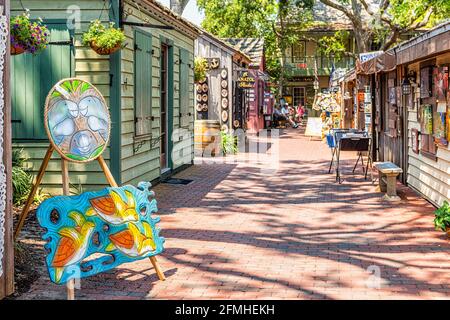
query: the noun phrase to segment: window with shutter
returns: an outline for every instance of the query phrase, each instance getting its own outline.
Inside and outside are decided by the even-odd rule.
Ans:
[[[149,34],[139,30],[135,30],[135,61],[134,83],[135,87],[135,136],[137,137],[150,135],[152,130],[152,36]]]
[[[11,57],[11,92],[12,114],[12,131],[13,139],[18,140],[46,140],[47,136],[44,126],[44,117],[43,112],[46,96],[55,83],[62,79],[71,77],[73,65],[72,60],[73,56],[73,52],[71,44],[71,39],[73,32],[67,29],[66,23],[55,23],[47,22],[46,24],[50,32],[50,43],[48,47],[37,55],[25,54],[18,55]]]
[[[190,91],[189,89],[191,86],[189,82],[190,68],[189,66],[191,62],[191,56],[190,52],[180,47],[180,61],[181,59],[180,68],[179,78],[180,110],[180,127],[185,127],[189,126],[190,120],[189,107],[190,109]]]

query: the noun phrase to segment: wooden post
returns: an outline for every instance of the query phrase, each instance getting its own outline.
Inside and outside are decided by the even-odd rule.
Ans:
[[[149,258],[157,274],[159,279],[162,281],[164,281],[166,279],[164,274],[162,270],[160,268],[158,264],[157,260],[155,256],[153,256]]]
[[[112,174],[109,169],[108,164],[107,166],[106,162],[102,156],[99,156],[97,159],[104,173],[109,184],[113,187],[118,187],[118,186]],[[157,261],[155,256],[153,256],[149,258],[158,276],[158,278],[162,281],[166,280],[165,279],[164,273],[162,271]]]
[[[62,184],[63,194],[65,195],[69,195],[70,193],[69,170],[68,172],[68,161],[64,159],[61,159],[62,180]],[[75,279],[71,278],[66,284],[67,288],[67,300],[75,300]]]
[[[19,219],[19,221],[14,234],[14,239],[17,240],[19,234],[22,228],[26,218],[28,215],[30,206],[33,203],[34,197],[36,193],[44,175],[47,167],[52,155],[54,149],[51,144],[48,148],[38,173],[35,184],[34,184],[25,204]]]
[[[3,268],[3,273],[0,277],[0,300],[7,296],[11,295],[14,291],[14,252],[13,229],[12,198],[12,161],[11,154],[12,150],[11,137],[12,133],[11,126],[11,117],[12,119],[10,92],[10,54],[10,41],[6,41],[6,52],[4,64],[3,76],[0,80],[3,84],[4,92],[4,107],[3,111],[4,115],[3,140],[3,164],[5,165],[6,183],[6,198],[5,215],[4,252],[2,264]],[[0,13],[5,15],[8,23],[10,19],[10,0],[0,0],[0,4],[3,8]]]
[[[75,279],[71,279],[66,283],[67,289],[67,300],[75,300]]]

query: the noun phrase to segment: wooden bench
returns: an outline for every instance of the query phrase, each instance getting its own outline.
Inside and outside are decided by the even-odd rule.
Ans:
[[[397,176],[403,172],[403,170],[392,162],[376,162],[372,165],[378,170],[379,182],[379,187],[380,191],[386,193],[384,197],[387,200],[392,201],[396,201],[400,200],[400,196],[399,198],[396,191],[396,184]]]

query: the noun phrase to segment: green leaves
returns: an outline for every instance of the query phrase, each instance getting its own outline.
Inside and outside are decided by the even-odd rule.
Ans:
[[[41,18],[34,22],[30,21],[29,15],[27,12],[22,14],[11,18],[10,24],[11,28],[11,45],[22,48],[26,51],[33,54],[37,53],[43,50],[47,47],[49,40],[50,34],[46,26],[42,24]]]
[[[436,231],[437,230],[446,231],[447,227],[450,227],[450,206],[448,202],[444,201],[443,205],[434,212],[435,216],[434,223]]]
[[[223,151],[224,155],[231,154],[236,154],[238,151],[237,143],[238,141],[238,137],[228,133],[221,131],[220,134],[221,139],[220,144],[221,150]]]
[[[104,26],[99,19],[92,21],[87,32],[84,33],[82,39],[84,45],[88,45],[92,42],[95,42],[96,46],[103,49],[111,49],[124,42],[126,38],[124,32],[120,29],[114,27],[114,23],[110,22],[108,27]]]
[[[208,64],[206,59],[202,57],[196,57],[194,61],[194,79],[195,83],[197,83],[204,79],[205,79],[207,72],[207,68]]]

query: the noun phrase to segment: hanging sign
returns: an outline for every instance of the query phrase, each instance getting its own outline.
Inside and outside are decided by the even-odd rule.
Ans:
[[[248,72],[243,72],[238,79],[238,86],[241,88],[250,88],[254,87],[255,82],[256,82],[254,77],[250,76],[249,76]]]
[[[102,154],[106,148],[110,137],[110,117],[106,102],[104,98],[98,90],[92,84],[80,79],[72,78],[59,81],[50,91],[45,102],[44,119],[45,126],[50,142],[58,153],[65,159],[74,162],[86,162],[94,160]]]
[[[220,66],[220,58],[206,58],[207,62],[207,69],[210,70],[218,69]]]

